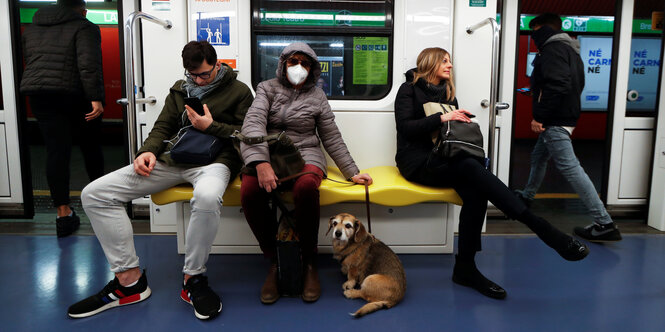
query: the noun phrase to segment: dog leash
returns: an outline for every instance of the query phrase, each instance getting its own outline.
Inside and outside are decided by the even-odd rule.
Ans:
[[[367,181],[364,182],[365,192],[365,200],[367,219],[368,230],[370,234],[372,232],[371,227],[370,207],[369,190],[369,185]],[[345,181],[340,181],[328,178],[325,178],[329,181],[336,182],[336,183],[345,184],[358,185],[358,183],[353,182],[349,183],[348,181],[344,182]]]

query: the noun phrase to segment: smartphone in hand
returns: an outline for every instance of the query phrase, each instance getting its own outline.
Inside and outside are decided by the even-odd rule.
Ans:
[[[195,112],[201,116],[205,115],[202,103],[201,102],[198,97],[186,97],[185,100],[185,104],[191,107]]]
[[[529,95],[531,94],[530,87],[524,87],[522,88],[516,89],[516,91],[520,93]]]

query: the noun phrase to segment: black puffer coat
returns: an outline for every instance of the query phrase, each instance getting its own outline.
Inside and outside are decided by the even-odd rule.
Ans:
[[[102,69],[101,38],[100,28],[72,9],[55,5],[42,8],[35,13],[32,24],[26,28],[23,34],[25,69],[21,83],[20,91],[28,95],[43,93],[60,93],[74,95],[81,95],[89,101],[104,101],[104,86]]]
[[[440,117],[443,113],[436,113],[426,117],[423,105],[429,102],[446,103],[459,108],[456,97],[451,101],[446,101],[445,89],[442,93],[428,87],[427,82],[423,79],[418,80],[415,84],[412,83],[415,70],[411,69],[406,74],[406,82],[401,85],[398,91],[395,102],[395,117],[397,133],[397,151],[395,159],[400,173],[409,181],[417,171],[424,167],[428,157],[434,145],[431,134],[442,126]]]
[[[584,65],[580,56],[580,48],[579,41],[571,39],[566,33],[556,33],[545,41],[533,63],[534,67],[531,78],[531,90],[533,94],[533,118],[545,126],[575,126],[580,115],[581,105],[580,97],[585,84]]]

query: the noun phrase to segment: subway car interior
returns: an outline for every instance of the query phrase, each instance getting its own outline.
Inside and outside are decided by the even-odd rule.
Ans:
[[[104,100],[103,114],[96,136],[103,153],[104,175],[132,164],[161,114],[167,108],[173,83],[192,75],[191,67],[183,71],[182,48],[190,41],[207,41],[217,53],[217,62],[226,64],[256,98],[260,83],[274,78],[284,48],[295,42],[304,42],[317,54],[321,72],[314,88],[323,90],[342,138],[361,173],[368,173],[375,181],[367,187],[333,183],[347,180],[327,152],[328,177],[321,184],[316,258],[321,288],[319,301],[304,303],[300,297],[284,296],[269,306],[258,301],[268,264],[241,206],[241,178],[231,178],[223,196],[219,224],[203,272],[225,306],[214,320],[204,321],[183,296],[180,265],[197,237],[189,232],[195,193],[187,183],[120,203],[131,220],[130,234],[153,293],[144,301],[75,320],[68,312],[70,305],[100,290],[115,274],[81,201],[82,191],[91,182],[83,145],[87,137],[78,129],[69,133],[73,141],[67,173],[55,175],[69,181],[69,207],[81,224],[70,236],[59,236],[56,216],[63,216],[53,200],[53,173],[47,153],[49,137],[35,115],[33,97],[19,91],[27,64],[25,39],[36,12],[56,6],[57,0],[8,0],[0,2],[0,258],[4,277],[0,290],[10,304],[0,311],[4,331],[109,331],[128,328],[143,330],[315,331],[368,330],[403,331],[665,331],[665,203],[665,143],[664,24],[664,0],[417,0],[85,0],[85,18],[100,29]],[[574,153],[622,239],[594,242],[572,230],[595,224],[587,199],[577,191],[580,186],[553,161],[547,162],[543,180],[533,199],[527,201],[529,210],[588,248],[586,259],[568,263],[541,241],[542,236],[489,201],[482,229],[482,249],[475,257],[478,270],[511,293],[502,300],[492,299],[450,280],[457,258],[462,200],[452,188],[433,188],[408,181],[401,176],[395,160],[399,142],[395,106],[408,71],[416,67],[418,56],[426,48],[439,47],[448,50],[458,107],[473,113],[482,133],[487,171],[497,177],[515,196],[529,184],[533,150],[543,144],[534,130],[534,96],[531,83],[552,72],[539,72],[538,24],[529,23],[545,12],[561,15],[561,30],[570,37],[582,62],[585,82],[580,96],[579,117],[570,135]],[[370,232],[398,255],[406,274],[406,291],[402,301],[359,319],[349,315],[367,302],[345,297],[346,270],[342,275],[331,234],[326,233],[334,215],[350,213],[366,224],[371,215]],[[71,65],[51,62],[51,67]]]

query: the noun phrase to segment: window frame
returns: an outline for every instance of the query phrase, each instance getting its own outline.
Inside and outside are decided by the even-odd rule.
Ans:
[[[370,98],[359,98],[360,96],[327,96],[327,100],[346,100],[373,101],[380,100],[389,95],[393,87],[394,31],[394,19],[393,21],[395,6],[393,0],[382,1],[387,4],[386,11],[386,26],[382,27],[317,26],[279,26],[261,25],[260,12],[260,4],[261,0],[251,0],[250,7],[252,17],[250,26],[251,42],[251,54],[254,55],[258,54],[258,35],[267,36],[291,36],[298,35],[319,37],[324,36],[357,37],[388,37],[388,73],[385,92],[380,95],[373,96]],[[252,87],[256,90],[258,85],[261,81],[259,67],[260,69],[259,56],[252,56],[251,65],[251,81]],[[355,3],[363,1],[350,1],[338,0],[332,2],[346,3]],[[311,1],[296,0],[292,1],[305,3]],[[288,2],[288,0],[277,0],[274,2]]]

